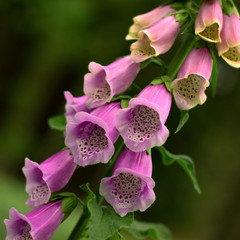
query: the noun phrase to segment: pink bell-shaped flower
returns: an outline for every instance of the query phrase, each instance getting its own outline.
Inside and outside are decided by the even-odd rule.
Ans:
[[[36,240],[49,240],[56,230],[62,221],[64,217],[61,208],[61,201],[57,202],[50,202],[46,204],[40,206],[32,210],[24,215],[20,213],[14,208],[10,208],[10,219],[5,219],[4,222],[7,229],[7,233],[6,240]]]
[[[69,147],[72,152],[74,158],[74,162],[81,166],[85,166],[95,164],[100,162],[103,163],[107,163],[111,158],[114,152],[114,147],[113,145],[119,136],[119,132],[117,131],[115,121],[115,117],[117,112],[120,108],[120,103],[116,102],[112,102],[95,109],[90,113],[82,112],[77,113],[71,121],[67,122],[65,136],[65,143],[67,147]]]
[[[155,185],[154,181],[151,177],[152,173],[152,160],[150,155],[147,155],[146,151],[140,152],[133,152],[126,148],[119,157],[114,168],[112,176],[110,177],[103,178],[100,185],[100,193],[121,217],[125,216],[129,212],[133,212],[138,210],[145,211],[155,200],[155,195],[153,189]]]
[[[231,13],[233,14],[231,16],[223,15],[223,28],[221,34],[222,42],[217,44],[217,47],[219,55],[230,65],[234,67],[239,68],[240,66],[240,20],[235,13]]]
[[[166,53],[172,46],[178,34],[180,27],[180,23],[176,21],[174,16],[170,16],[161,19],[152,25],[148,28],[139,31],[138,36],[138,40],[132,44],[130,48],[133,61],[137,62],[141,62],[151,57]]]
[[[220,34],[223,26],[223,15],[221,6],[218,0],[205,0],[202,5],[200,9],[197,17],[195,23],[195,34],[199,36],[203,39],[209,42],[219,43],[221,40]]]
[[[126,40],[138,39],[138,32],[142,30],[148,28],[161,19],[167,15],[176,11],[175,9],[172,9],[170,5],[165,5],[167,6],[160,6],[144,14],[139,15],[133,18],[133,20],[134,24],[129,28],[129,32],[127,36],[126,35]]]
[[[129,149],[135,152],[145,151],[143,150],[149,149],[155,146],[160,146],[164,144],[169,134],[168,130],[164,124],[168,116],[171,106],[171,94],[167,90],[164,84],[159,85],[150,85],[146,87],[141,91],[137,97],[130,100],[129,103],[129,107],[124,109],[120,109],[117,113],[116,120],[116,126],[124,140],[124,142]]]
[[[132,60],[130,56],[126,56],[114,62],[107,66],[103,66],[97,63],[93,62],[89,63],[89,69],[91,73],[87,73],[84,77],[84,92],[87,97],[86,103],[88,108],[93,108],[98,107],[105,104],[106,102],[110,102],[113,97],[114,96],[123,92],[131,85],[134,80],[140,69],[140,64],[136,63]]]
[[[52,193],[60,190],[67,184],[76,168],[77,165],[73,162],[73,157],[70,153],[70,150],[65,150],[55,154],[41,163],[39,164],[30,160],[27,157],[25,160],[25,166],[23,167],[23,171],[26,177],[26,192],[30,195],[26,203],[28,205],[32,208],[43,204],[48,202]]]
[[[178,73],[177,79],[174,80],[171,85],[176,104],[181,109],[186,110],[190,109],[194,107],[198,104],[203,104],[206,100],[206,96],[204,92],[209,85],[209,81],[212,71],[213,60],[209,51],[207,48],[200,48],[196,49],[193,49],[188,56],[182,66]]]

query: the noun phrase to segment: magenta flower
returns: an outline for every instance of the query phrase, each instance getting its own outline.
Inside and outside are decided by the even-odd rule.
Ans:
[[[213,42],[216,43],[221,42],[220,32],[221,32],[223,25],[223,15],[221,6],[218,0],[208,0],[204,1],[200,9],[197,17],[195,23],[195,34],[199,36],[203,39],[209,42]]]
[[[148,28],[139,31],[138,36],[138,40],[132,44],[130,48],[133,61],[137,62],[141,62],[151,57],[166,53],[172,46],[178,34],[180,27],[180,23],[176,21],[174,16],[168,16],[168,17],[161,19]]]
[[[155,185],[154,181],[151,177],[152,173],[152,160],[150,155],[147,155],[145,151],[141,152],[133,152],[126,148],[122,153],[118,159],[114,168],[112,176],[110,177],[103,178],[100,185],[100,193],[121,217],[125,216],[129,212],[133,212],[138,210],[145,211],[155,200],[155,195],[153,189]]]
[[[64,215],[61,210],[61,202],[50,202],[40,206],[32,210],[25,215],[21,214],[14,208],[10,208],[10,219],[5,219],[4,222],[6,226],[7,230],[7,235],[6,240],[49,240],[56,230],[60,224],[64,217]]]
[[[65,139],[65,143],[70,149],[74,157],[74,162],[81,166],[84,166],[99,163],[99,162],[106,163],[110,160],[114,152],[114,147],[113,145],[119,136],[119,134],[115,126],[115,117],[117,112],[120,108],[120,103],[113,102],[93,110],[91,114],[84,112],[80,112],[76,114],[72,121],[67,122],[66,128]]]
[[[240,21],[238,17],[233,12],[231,16],[223,15],[223,28],[221,34],[222,42],[218,44],[217,45],[218,52],[221,57],[230,65],[234,67],[239,68],[240,66]]]
[[[129,107],[124,109],[119,110],[116,117],[116,126],[124,140],[124,142],[129,149],[135,152],[145,151],[143,150],[149,149],[155,146],[160,146],[164,144],[169,134],[168,130],[163,123],[165,123],[169,113],[171,105],[171,94],[167,90],[163,84],[161,85],[150,85],[144,88],[139,94],[136,98],[131,99],[129,103]]]
[[[206,96],[204,92],[209,85],[209,80],[211,75],[213,62],[210,52],[207,48],[200,48],[198,49],[193,49],[188,56],[182,66],[178,73],[177,79],[174,80],[171,85],[176,104],[177,104],[178,108],[185,110],[190,109],[194,107],[198,104],[203,104],[206,100]]]
[[[127,40],[138,39],[138,32],[142,30],[148,28],[155,23],[167,15],[176,11],[175,9],[172,9],[170,5],[165,5],[167,6],[160,6],[156,8],[151,11],[144,14],[139,15],[133,18],[133,20],[134,24],[129,28],[129,33],[126,37]]]
[[[85,96],[77,97],[73,97],[71,93],[69,91],[65,91],[64,94],[66,100],[65,111],[65,115],[66,119],[71,118],[78,112],[82,111],[87,112],[89,112],[90,111],[85,104],[87,100],[87,96],[83,95]]]
[[[140,69],[140,64],[133,62],[130,56],[126,56],[114,62],[107,66],[102,66],[98,63],[92,62],[89,65],[89,71],[92,73],[87,73],[84,77],[84,93],[88,96],[86,104],[90,108],[94,108],[102,105],[106,103],[106,102],[110,102],[113,97],[114,96],[123,92],[129,87],[135,78],[138,73]]]
[[[28,205],[32,208],[43,204],[48,202],[50,198],[52,192],[55,192],[60,190],[67,184],[76,168],[76,164],[73,161],[73,157],[70,153],[70,150],[65,150],[55,154],[40,164],[32,161],[27,158],[25,160],[25,166],[23,167],[23,171],[26,177],[27,182],[26,185],[26,192],[30,195],[26,203]]]

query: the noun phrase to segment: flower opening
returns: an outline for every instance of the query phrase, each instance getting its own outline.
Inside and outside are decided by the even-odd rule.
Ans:
[[[206,79],[199,75],[195,74],[190,74],[186,77],[188,78],[179,79],[179,81],[176,81],[172,83],[172,87],[174,92],[174,96],[176,101],[179,108],[184,109],[188,109],[193,107],[197,105],[198,104],[202,104],[204,103],[206,99],[206,95],[204,93],[205,89],[209,86],[209,82]]]
[[[210,25],[205,27],[205,29],[201,32],[200,32],[197,34],[205,40],[208,40],[214,42],[220,42],[219,30],[219,26],[218,23],[214,23]]]
[[[94,156],[95,155],[103,150],[108,147],[108,138],[106,137],[106,133],[104,129],[97,125],[90,122],[83,122],[83,123],[79,125],[79,130],[78,135],[79,133],[79,139],[78,137],[77,142],[78,158],[82,161],[90,161]]]
[[[129,140],[130,139],[136,142],[144,142],[146,138],[147,139],[150,139],[153,134],[160,130],[161,126],[160,118],[158,113],[152,109],[146,106],[142,105],[138,105],[136,106],[130,110],[129,115],[129,127],[127,130]]]

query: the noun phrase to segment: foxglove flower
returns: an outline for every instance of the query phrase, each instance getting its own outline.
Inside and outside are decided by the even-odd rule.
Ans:
[[[201,48],[197,49],[193,49],[188,56],[182,66],[178,73],[177,79],[172,82],[171,86],[173,90],[173,94],[177,105],[180,109],[186,110],[190,109],[194,107],[198,104],[203,104],[206,100],[206,96],[204,92],[209,85],[209,80],[211,75],[213,62],[210,52],[207,48]]]
[[[27,158],[25,160],[25,166],[23,167],[23,171],[26,177],[27,182],[26,185],[26,192],[30,195],[26,203],[26,204],[33,208],[42,204],[47,203],[50,198],[52,192],[55,192],[60,190],[67,184],[71,177],[77,165],[73,161],[73,157],[70,153],[70,150],[65,150],[55,154],[49,158],[44,161],[40,164],[32,161]]]
[[[127,40],[138,39],[138,32],[149,27],[167,15],[176,11],[175,9],[172,9],[170,5],[165,5],[167,6],[160,6],[156,8],[151,11],[144,14],[139,15],[133,18],[133,20],[134,24],[129,28],[129,33],[126,37]]]
[[[234,67],[239,68],[240,66],[240,21],[238,17],[233,12],[231,16],[223,15],[223,23],[224,21],[223,28],[221,34],[222,42],[218,44],[217,45],[218,52],[221,57],[230,65]]]
[[[209,42],[213,42],[216,43],[221,42],[220,32],[221,32],[223,24],[223,18],[222,9],[220,4],[218,0],[207,0],[205,1],[204,1],[200,9],[197,17],[195,23],[195,34],[199,36],[203,39]]]
[[[61,210],[61,202],[50,202],[40,206],[32,210],[25,215],[21,214],[14,208],[10,208],[10,219],[5,219],[4,222],[6,226],[7,230],[7,235],[6,240],[45,240],[49,240],[54,233],[57,229],[64,217],[64,215]]]
[[[119,134],[115,126],[115,119],[116,113],[120,108],[120,103],[114,102],[102,106],[93,110],[90,114],[85,112],[81,112],[77,113],[73,119],[67,123],[66,128],[65,139],[65,143],[70,149],[74,157],[74,162],[81,166],[84,166],[99,163],[99,162],[106,163],[110,160],[114,152],[114,147],[113,145],[119,136]]]
[[[107,102],[110,102],[113,97],[114,96],[123,92],[129,87],[135,78],[138,73],[140,69],[140,64],[133,62],[130,56],[126,56],[114,62],[107,66],[102,66],[98,63],[92,62],[89,65],[89,71],[92,73],[87,73],[84,77],[84,93],[88,96],[86,103],[88,108],[94,108],[103,105]]]
[[[90,111],[85,104],[87,100],[87,96],[83,95],[85,96],[77,97],[73,97],[71,93],[69,91],[65,91],[64,94],[66,100],[65,111],[65,116],[68,120],[69,117],[71,120],[76,113],[81,111],[88,112]]]
[[[151,57],[166,53],[172,46],[178,34],[180,27],[180,23],[176,21],[174,16],[168,16],[168,17],[161,19],[148,28],[139,31],[138,36],[138,40],[132,44],[130,48],[133,61],[137,62],[141,62]]]
[[[114,168],[112,176],[110,177],[103,178],[100,185],[100,193],[121,217],[125,216],[129,212],[133,212],[138,210],[145,211],[155,200],[155,195],[153,189],[155,185],[154,181],[151,177],[152,173],[152,160],[150,155],[147,155],[146,151],[140,152],[133,152],[126,148],[122,153],[118,159]]]
[[[124,140],[124,142],[129,149],[135,152],[145,151],[143,150],[149,149],[155,146],[160,146],[164,144],[169,134],[168,130],[163,123],[165,123],[169,113],[171,105],[171,94],[167,90],[163,84],[161,85],[150,85],[143,89],[136,98],[131,99],[129,102],[129,107],[124,109],[119,110],[116,117],[116,126]]]

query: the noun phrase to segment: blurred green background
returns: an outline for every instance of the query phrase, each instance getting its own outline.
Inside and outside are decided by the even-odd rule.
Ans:
[[[14,207],[23,214],[30,210],[24,205],[28,195],[24,192],[25,180],[21,170],[26,156],[39,163],[61,149],[64,143],[63,135],[48,128],[47,119],[52,116],[63,113],[65,101],[63,95],[63,90],[70,90],[74,96],[82,95],[83,77],[88,71],[87,66],[90,61],[95,61],[103,65],[107,65],[120,56],[128,54],[130,43],[124,40],[133,16],[149,11],[161,4],[161,1],[127,0],[34,0],[0,0],[0,75],[1,83],[0,154],[1,158],[0,167],[0,239],[4,239],[6,234],[3,219],[8,217],[9,208]],[[218,67],[219,73],[216,96],[212,98],[211,89],[207,90],[208,99],[205,104],[190,111],[190,120],[180,133],[174,134],[179,118],[179,113],[174,102],[167,124],[171,134],[166,144],[166,148],[173,153],[181,153],[189,155],[194,159],[198,178],[202,191],[202,196],[197,195],[184,171],[176,164],[167,168],[161,164],[160,154],[153,152],[154,164],[153,177],[156,183],[155,189],[157,200],[144,214],[135,214],[139,219],[164,223],[172,230],[174,240],[226,240],[239,239],[240,217],[240,119],[240,70],[229,67],[223,60],[218,58]],[[65,190],[75,192],[81,196],[79,185],[89,181],[93,187],[99,182],[104,170],[105,165],[98,165],[78,169]],[[77,210],[57,231],[51,239],[66,239],[78,218]],[[138,75],[136,81],[143,86],[162,73],[156,66],[149,66]],[[170,52],[162,56],[168,64],[179,45],[177,41]]]

